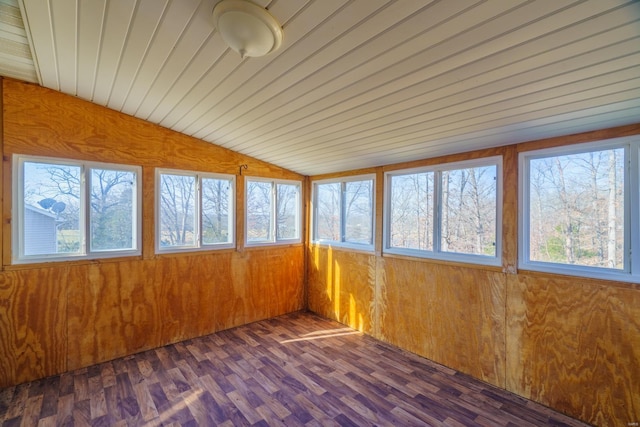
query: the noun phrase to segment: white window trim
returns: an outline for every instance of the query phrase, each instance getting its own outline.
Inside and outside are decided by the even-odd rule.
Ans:
[[[101,259],[121,257],[138,256],[142,254],[142,168],[139,166],[97,162],[38,156],[14,154],[12,162],[12,264],[24,264]],[[74,254],[52,254],[24,255],[24,162],[42,163],[68,166],[81,167],[79,229],[83,231],[80,253]],[[91,251],[89,210],[87,197],[91,193],[88,187],[91,183],[87,174],[93,169],[101,169],[131,172],[136,174],[133,232],[135,239],[135,247],[131,249],[120,249]]]
[[[156,254],[195,252],[228,249],[233,249],[236,245],[236,232],[235,228],[236,220],[236,179],[235,175],[210,173],[162,168],[156,168],[155,173],[155,207],[154,211],[155,227],[155,250]],[[161,224],[160,220],[161,210],[161,199],[160,195],[161,187],[161,174],[170,175],[191,176],[196,178],[196,194],[195,207],[197,216],[196,220],[194,233],[196,234],[195,244],[191,245],[162,247],[160,246]],[[230,237],[230,242],[209,244],[203,244],[201,231],[202,227],[202,188],[201,183],[202,179],[215,179],[228,180],[232,183],[229,211]]]
[[[338,247],[371,253],[375,251],[376,217],[376,174],[366,174],[362,175],[358,175],[311,181],[313,208],[311,211],[311,227],[309,227],[309,238],[312,243],[322,246]],[[317,185],[337,183],[341,184],[350,182],[365,181],[372,180],[371,210],[372,244],[362,244],[350,242],[325,239],[318,239],[317,237]],[[341,201],[341,208],[340,217],[341,228],[344,227],[344,213]]]
[[[302,182],[296,180],[274,179],[261,177],[245,176],[245,191],[244,200],[245,204],[244,227],[244,241],[245,247],[252,247],[297,244],[302,242]],[[249,181],[269,183],[272,185],[271,200],[270,225],[270,233],[271,239],[259,241],[248,241],[248,192],[249,188],[248,183]],[[277,220],[276,216],[277,204],[276,196],[277,197],[276,184],[293,185],[298,186],[299,192],[298,203],[296,215],[297,217],[297,238],[281,239],[277,238]]]
[[[383,253],[428,259],[494,266],[500,266],[502,262],[502,219],[503,197],[503,156],[491,156],[477,159],[433,165],[423,167],[390,171],[385,173],[384,208],[383,220],[384,224],[383,236],[384,246]],[[496,166],[496,233],[495,256],[452,252],[443,252],[439,250],[441,233],[440,221],[441,213],[441,172],[445,171],[488,166]],[[390,202],[391,180],[392,176],[399,176],[426,172],[434,172],[434,251],[408,248],[399,248],[390,246],[391,210]]]
[[[638,136],[631,136],[566,146],[522,152],[519,155],[519,180],[518,203],[519,220],[518,235],[518,269],[580,277],[640,283],[640,221],[631,221],[631,218],[640,218],[640,171],[639,162],[640,140]],[[624,238],[623,249],[625,253],[625,260],[622,269],[575,265],[529,260],[529,253],[530,219],[528,202],[529,196],[529,160],[557,155],[565,155],[604,150],[623,147],[625,151],[625,159],[624,184],[625,188],[624,201],[625,205],[624,214]]]

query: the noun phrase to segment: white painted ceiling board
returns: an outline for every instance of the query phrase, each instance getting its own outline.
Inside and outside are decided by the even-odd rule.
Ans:
[[[184,0],[180,2],[169,2],[166,8],[153,43],[149,47],[147,55],[141,65],[138,73],[132,81],[130,90],[127,94],[122,107],[122,111],[133,116],[156,80],[166,65],[175,49],[182,49],[178,45],[198,10],[199,5],[204,3],[200,0]],[[207,36],[211,31],[205,27],[204,32]],[[199,14],[205,14],[204,9]],[[200,44],[196,41],[196,47]]]
[[[400,162],[529,140],[640,122],[640,0],[415,0],[256,0],[273,14],[283,26],[284,40],[281,49],[263,58],[241,58],[227,47],[213,26],[211,13],[218,0],[0,0],[0,39],[12,42],[0,44],[0,75],[38,82],[46,86],[308,175]]]
[[[21,16],[20,7],[17,0],[0,0],[0,74],[19,79],[31,82],[37,82],[38,80],[32,56],[28,38]]]
[[[269,57],[240,59],[234,51],[224,59],[229,63],[237,65],[233,71],[220,73],[226,78],[214,84],[213,79],[205,81],[199,87],[199,93],[203,93],[194,104],[191,99],[187,101],[193,107],[175,121],[176,116],[172,114],[161,122],[169,127],[175,127],[184,131],[195,120],[206,120],[204,116],[210,109],[212,104],[227,101],[231,95],[237,96],[236,91],[257,75],[265,76],[259,80],[267,81],[271,76],[289,68],[287,61],[289,50],[297,48],[299,43],[311,41],[311,45],[308,49],[314,49],[313,45],[318,45],[317,40],[304,36],[310,31],[314,31],[309,27],[318,21],[322,21],[338,10],[342,6],[343,0],[323,0],[323,2],[312,2],[309,6],[304,8],[290,20],[291,17],[280,14],[279,22],[284,23],[287,32],[282,44],[283,49],[273,53]],[[289,0],[289,3],[300,5],[300,0]],[[220,72],[217,68],[214,72]]]
[[[77,46],[77,60],[78,72],[76,86],[76,95],[86,100],[92,100],[95,88],[96,77],[99,64],[100,46],[106,10],[107,0],[92,0],[89,7],[86,2],[79,3],[78,16],[78,26],[75,31],[79,35]]]
[[[150,49],[155,40],[159,27],[166,18],[165,14],[169,0],[138,0],[130,26],[131,30],[117,71],[113,85],[117,90],[112,90],[106,106],[115,110],[122,110],[124,102],[137,78],[141,68],[148,55]]]

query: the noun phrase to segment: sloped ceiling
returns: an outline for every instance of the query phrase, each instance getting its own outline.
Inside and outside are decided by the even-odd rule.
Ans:
[[[280,50],[262,58],[243,58],[227,48],[212,25],[211,14],[216,0],[0,0],[1,39],[0,73],[31,82],[35,75],[40,84],[308,175],[313,175],[413,160],[505,144],[640,122],[640,1],[615,0],[433,0],[255,0],[273,14],[283,26],[285,40]],[[18,19],[7,19],[20,9],[36,64],[23,54],[26,39]],[[16,52],[6,55],[5,39],[15,40]],[[20,58],[20,67],[10,62]]]

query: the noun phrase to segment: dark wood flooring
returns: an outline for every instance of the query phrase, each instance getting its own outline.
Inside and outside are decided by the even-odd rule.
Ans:
[[[419,426],[580,426],[584,424],[542,406],[361,334],[340,324],[306,313],[295,313],[194,339],[60,375],[0,390],[0,424],[4,426],[125,426],[140,425],[207,426],[211,425],[234,426],[364,426],[368,425]]]

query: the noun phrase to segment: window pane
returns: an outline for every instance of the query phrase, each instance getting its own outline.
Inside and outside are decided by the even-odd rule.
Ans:
[[[277,218],[277,229],[276,231],[277,239],[295,239],[299,238],[299,225],[300,189],[299,185],[287,184],[277,184],[277,210],[276,214]]]
[[[76,254],[84,252],[80,230],[80,187],[81,167],[33,162],[24,162],[24,214],[23,241],[24,255],[67,254]]]
[[[330,183],[326,184],[316,184],[316,216],[315,220],[316,224],[316,238],[322,240],[341,241],[341,229],[340,225],[341,209],[341,183]]]
[[[160,242],[160,247],[194,246],[196,243],[196,226],[197,222],[196,217],[196,176],[162,174],[160,180]]]
[[[232,181],[227,179],[222,179],[202,178],[202,243],[206,245],[210,244],[229,243],[232,241],[231,230],[233,230],[232,224],[233,216],[229,209],[233,205],[232,200],[233,194]]]
[[[136,173],[129,171],[123,171],[99,169],[92,169],[90,175],[91,185],[90,219],[91,239],[91,251],[123,250],[135,248],[135,201]]]
[[[391,176],[390,225],[389,246],[399,248],[407,248],[433,251],[434,189],[434,172],[426,172],[395,176]]]
[[[247,241],[252,242],[271,241],[271,199],[272,183],[268,182],[248,181],[247,204]]]
[[[497,199],[496,180],[497,166],[490,166],[452,170],[442,172],[442,191],[441,251],[492,256],[496,256],[496,233]]]
[[[373,215],[372,204],[372,180],[360,181],[346,182],[345,187],[345,242],[364,244],[372,244],[372,219]]]
[[[620,148],[592,152],[549,157],[530,160],[529,193],[529,246],[530,260],[584,266],[591,266],[624,269],[623,237],[624,219],[624,150]]]

